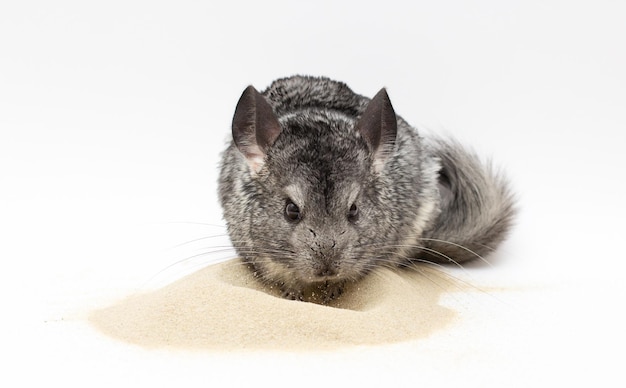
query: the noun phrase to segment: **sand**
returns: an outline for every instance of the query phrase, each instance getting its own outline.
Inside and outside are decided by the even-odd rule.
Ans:
[[[439,304],[440,297],[448,291],[458,291],[458,285],[439,271],[425,266],[399,271],[384,270],[371,274],[358,283],[348,285],[343,295],[329,305],[287,300],[278,297],[277,290],[262,284],[252,275],[251,271],[236,259],[207,267],[160,289],[131,296],[111,306],[94,311],[89,315],[90,322],[108,336],[147,348],[170,348],[224,351],[231,350],[320,350],[362,345],[379,345],[421,339],[447,326],[456,315],[453,311]]]

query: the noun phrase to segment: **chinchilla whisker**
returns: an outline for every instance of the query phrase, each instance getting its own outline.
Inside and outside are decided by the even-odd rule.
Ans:
[[[376,264],[377,266],[387,264],[389,264],[388,268],[405,268],[409,270],[416,269],[415,264],[425,264],[429,266],[437,268],[441,273],[460,281],[462,281],[461,279],[452,275],[445,271],[447,269],[443,264],[424,259],[416,258],[411,258],[404,256],[402,261],[382,261],[379,259],[377,259]],[[466,274],[467,272],[460,263],[454,263],[463,270]],[[433,253],[442,254],[439,252],[433,251]]]
[[[414,244],[416,245],[404,245],[401,244],[397,245],[385,245],[384,247],[388,249],[401,248],[406,248],[417,249],[434,254],[444,259],[448,262],[453,264],[460,268],[465,270],[463,266],[459,262],[455,260],[451,257],[439,251],[420,245]],[[409,257],[405,255],[401,255],[407,260],[412,261],[419,259],[419,257]],[[479,255],[476,254],[477,257],[489,264],[486,260]],[[459,247],[464,248],[460,244]],[[453,245],[458,245],[457,243]],[[391,251],[387,253],[392,253]]]
[[[237,252],[241,254],[282,254],[295,255],[296,253],[292,251],[288,250],[279,249],[263,248],[236,248]]]
[[[440,278],[447,278],[463,284],[464,285],[476,289],[475,286],[457,276],[455,276],[446,271],[446,267],[440,263],[434,262],[429,260],[412,258],[409,262],[408,260],[401,265],[408,270],[413,271],[417,271],[428,279],[435,284],[441,287],[441,285],[434,281],[431,277],[427,276],[427,272],[422,265],[424,265],[434,270]]]
[[[459,244],[449,241],[439,239],[429,238],[423,238],[423,237],[419,239],[425,241],[432,241],[451,245],[459,248],[466,251],[474,256],[481,261],[490,266],[492,266],[492,264],[482,256],[481,255],[466,247],[460,244]],[[485,248],[493,250],[493,248],[491,248],[482,244],[479,244]]]
[[[441,257],[445,259],[449,262],[452,263],[464,271],[465,271],[465,269],[461,264],[450,257],[441,252],[438,251],[430,248],[422,247],[421,249],[427,252],[429,252]]]
[[[421,268],[416,268],[416,271],[422,276],[440,289],[445,291],[449,288],[441,284],[441,281],[447,281],[449,283],[459,282],[464,284],[469,285],[468,283],[457,277],[451,275],[443,271],[428,271]],[[435,278],[439,279],[440,281],[437,281]],[[428,263],[429,265],[435,263]],[[453,281],[449,280],[452,279]]]
[[[235,250],[231,247],[214,247],[214,249],[185,257],[185,258],[180,259],[167,266],[164,270],[166,270],[177,265],[179,265],[187,261],[192,260],[199,257],[207,256],[215,254],[229,252]]]
[[[222,228],[226,229],[226,225],[215,224],[198,222],[175,221],[169,221],[165,223],[168,224],[174,224],[193,225],[197,225],[211,227]]]
[[[174,268],[184,263],[200,257],[206,257],[216,253],[224,252],[228,252],[228,250],[218,250],[220,251],[205,252],[190,256],[176,261],[170,264],[158,271],[153,275],[152,274],[151,278],[146,282],[149,283],[161,275]],[[229,258],[220,258],[220,261],[225,260],[229,260]],[[211,262],[201,264],[206,265],[212,264]]]
[[[174,249],[200,241],[216,238],[225,237],[228,235],[225,233],[223,234],[219,234],[207,236],[202,237],[194,239],[175,245],[168,249]]]

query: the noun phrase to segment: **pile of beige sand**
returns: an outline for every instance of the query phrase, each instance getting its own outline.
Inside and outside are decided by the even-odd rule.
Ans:
[[[104,333],[120,340],[150,348],[170,348],[224,350],[314,350],[333,349],[346,346],[386,344],[423,338],[449,324],[455,315],[453,311],[440,305],[439,300],[442,294],[449,291],[458,291],[458,283],[440,271],[430,267],[419,266],[410,270],[382,270],[371,274],[358,283],[348,285],[341,297],[327,305],[281,299],[276,290],[259,282],[248,268],[236,259],[207,267],[158,290],[134,295],[114,305],[92,312],[90,322]]]

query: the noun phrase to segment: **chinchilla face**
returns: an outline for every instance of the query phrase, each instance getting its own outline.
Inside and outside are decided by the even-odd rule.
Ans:
[[[282,118],[280,122],[282,129],[274,144],[268,148],[264,167],[254,179],[258,195],[255,199],[257,211],[251,221],[251,235],[256,250],[273,263],[302,281],[310,282],[337,279],[357,279],[365,273],[370,266],[367,251],[383,237],[373,225],[382,218],[377,192],[377,180],[373,170],[373,163],[370,150],[361,136],[355,129],[355,121],[336,113],[305,111]]]
[[[245,261],[253,264],[259,275],[267,280],[280,282],[293,288],[316,282],[328,282],[358,279],[374,267],[374,249],[390,237],[388,232],[395,227],[391,224],[393,203],[381,197],[391,186],[382,173],[386,160],[393,151],[396,135],[396,117],[384,89],[371,100],[359,119],[337,111],[317,107],[294,110],[277,117],[267,100],[250,86],[244,92],[237,106],[233,120],[233,145],[225,155],[220,191],[231,238],[236,248]]]

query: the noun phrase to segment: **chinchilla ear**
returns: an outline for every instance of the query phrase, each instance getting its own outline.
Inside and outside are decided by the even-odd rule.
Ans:
[[[281,128],[277,118],[273,112],[272,108],[262,95],[252,86],[248,86],[244,91],[237,104],[232,123],[232,133],[233,139],[238,149],[245,157],[253,172],[259,172],[263,165],[267,149],[272,145],[280,133]]]
[[[374,158],[374,170],[380,171],[389,155],[393,152],[397,133],[397,121],[395,113],[385,89],[383,87],[368,104],[364,112],[356,125],[356,127],[370,148]]]

